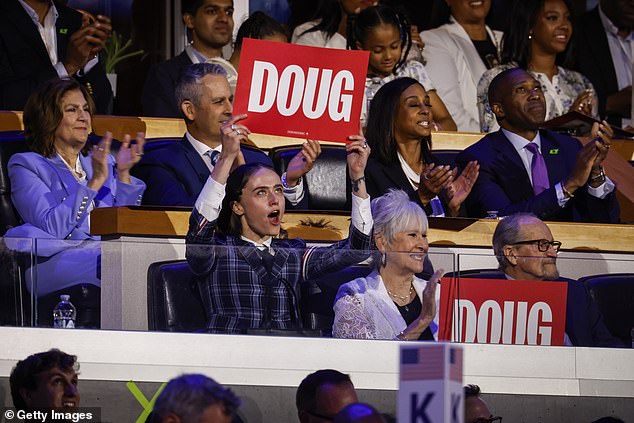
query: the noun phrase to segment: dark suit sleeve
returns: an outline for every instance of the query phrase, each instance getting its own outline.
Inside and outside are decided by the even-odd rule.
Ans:
[[[536,196],[532,196],[528,200],[513,202],[509,195],[499,182],[500,174],[491,164],[491,160],[481,160],[466,150],[455,159],[461,172],[471,160],[477,160],[480,164],[479,176],[475,183],[473,188],[466,201],[466,209],[469,217],[479,218],[487,216],[487,211],[496,210],[501,217],[519,212],[530,212],[543,219],[560,210],[554,186]],[[515,175],[505,175],[509,179]]]
[[[173,169],[167,163],[163,163],[151,160],[142,161],[134,168],[134,175],[145,182],[147,186],[143,199],[143,205],[180,206],[193,207],[199,193],[194,193],[194,195],[189,195],[182,183],[180,183],[178,176]]]
[[[165,62],[152,66],[149,71],[142,94],[142,108],[144,116],[180,118],[181,115],[175,99],[175,82],[169,71],[170,67],[169,63]]]
[[[190,267],[194,274],[201,275],[209,273],[214,263],[215,259],[214,235],[216,227],[216,221],[210,222],[200,214],[195,207],[190,216],[188,232],[186,236],[186,258]]]

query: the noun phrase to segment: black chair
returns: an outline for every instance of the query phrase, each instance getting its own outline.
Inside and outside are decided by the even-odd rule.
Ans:
[[[455,166],[455,160],[462,150],[443,149],[432,149],[432,156],[440,162],[436,164]]]
[[[148,330],[176,332],[193,332],[203,330],[206,326],[205,310],[195,280],[189,266],[185,260],[175,260],[152,263],[148,269],[147,290]]]
[[[444,277],[472,278],[487,279],[505,279],[505,276],[503,272],[497,269],[471,269],[467,270],[460,270],[453,272],[449,272],[444,275]]]
[[[319,158],[315,163],[313,168],[304,178],[305,194],[308,200],[308,210],[324,210],[351,211],[351,189],[347,172],[346,150],[344,146],[322,145],[322,152]],[[291,159],[301,150],[302,146],[291,146],[275,147],[269,151],[269,155],[272,160],[274,168],[280,175],[285,172]]]
[[[603,316],[605,324],[612,335],[622,340],[628,345],[632,345],[632,335],[631,331],[634,327],[634,273],[616,273],[614,274],[602,274],[589,276],[579,279],[579,283],[584,283],[594,300]]]
[[[0,236],[2,236],[11,228],[22,224],[23,222],[13,205],[11,198],[11,186],[8,173],[8,162],[13,154],[28,152],[29,148],[22,133],[14,131],[0,132]]]

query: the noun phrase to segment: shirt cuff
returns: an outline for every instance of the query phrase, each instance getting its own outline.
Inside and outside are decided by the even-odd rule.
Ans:
[[[352,226],[354,227],[365,235],[370,235],[373,225],[373,220],[370,207],[371,203],[369,195],[365,200],[353,194],[352,195],[352,203],[351,218]]]
[[[196,201],[195,206],[198,211],[207,221],[212,222],[218,219],[225,193],[225,185],[219,183],[209,176]]]
[[[82,76],[86,74],[92,70],[99,62],[98,56],[95,56],[94,58],[87,62],[87,63],[82,70],[81,68],[77,75]]]
[[[296,186],[290,187],[285,186],[283,192],[284,190],[284,197],[294,206],[301,202],[304,196],[304,192],[303,183],[304,178],[300,178],[299,182]]]
[[[572,197],[566,197],[564,193],[563,188],[562,182],[560,182],[555,185],[556,194],[558,202],[559,207],[564,208],[567,203],[570,199]]]
[[[54,66],[54,68],[60,79],[66,79],[70,78],[70,77],[67,71],[62,62],[57,62]]]
[[[615,188],[615,184],[606,176],[604,183],[597,187],[592,187],[589,185],[587,185],[587,190],[590,195],[598,198],[603,199],[612,192],[613,192]]]

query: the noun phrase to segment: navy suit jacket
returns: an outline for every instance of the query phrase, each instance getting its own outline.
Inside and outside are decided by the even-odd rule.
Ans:
[[[545,160],[551,187],[538,195],[534,195],[529,176],[517,151],[501,130],[489,134],[473,145],[464,150],[455,161],[463,169],[471,160],[477,160],[480,165],[479,176],[470,194],[465,201],[468,216],[479,218],[486,216],[488,211],[495,210],[502,216],[520,212],[531,212],[543,220],[589,222],[619,222],[619,209],[615,192],[610,193],[604,200],[589,195],[585,187],[578,189],[563,209],[559,206],[556,194],[555,185],[565,179],[571,172],[575,165],[577,152],[582,148],[581,143],[574,138],[545,130],[540,130],[541,142],[541,150]]]
[[[133,169],[134,175],[145,182],[147,186],[142,203],[148,205],[173,206],[184,206],[193,207],[195,202],[210,174],[209,170],[202,158],[187,139],[183,136],[183,139],[168,146],[154,150],[148,150],[141,161]],[[262,163],[272,167],[272,161],[266,154],[260,151],[242,148],[242,152],[247,163]]]
[[[605,117],[606,97],[619,91],[617,79],[606,34],[602,24],[598,7],[580,16],[575,27],[574,35],[575,41],[575,69],[590,79],[596,91],[599,101],[599,115]],[[621,116],[607,116],[610,123],[621,126]]]
[[[9,110],[22,110],[30,94],[45,81],[58,77],[37,28],[18,0],[1,0],[0,5],[0,109]],[[92,68],[87,74],[81,77],[75,77],[78,81],[87,86],[93,95],[98,113],[107,114],[112,112],[113,95],[111,87],[106,77],[104,67],[101,58],[99,63]],[[71,35],[81,27],[82,22],[81,13],[58,4],[57,9],[59,14],[56,24],[58,61],[65,58]]]
[[[150,68],[143,91],[142,98],[143,115],[147,116],[180,118],[182,115],[175,99],[175,87],[183,71],[192,63],[187,53],[184,50],[180,55],[161,63],[157,64]]]

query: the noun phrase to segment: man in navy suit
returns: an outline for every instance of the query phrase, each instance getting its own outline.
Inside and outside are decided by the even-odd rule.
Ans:
[[[232,118],[232,97],[225,70],[219,65],[207,63],[191,64],[182,76],[176,88],[176,95],[186,122],[187,131],[182,140],[166,147],[153,150],[148,148],[145,155],[135,168],[134,175],[146,182],[147,187],[143,201],[145,205],[178,206],[193,206],[222,152],[220,127]],[[285,197],[293,207],[298,205],[304,197],[302,176],[310,170],[321,151],[319,143],[311,140],[306,142],[302,150],[289,163],[288,170],[282,177]],[[261,163],[272,167],[271,159],[261,151],[243,146],[237,165],[244,163]]]
[[[110,21],[107,17],[99,15],[95,22],[82,24],[82,14],[61,4],[45,0],[1,0],[0,5],[0,110],[22,110],[30,94],[42,83],[51,79],[73,77],[88,88],[95,102],[97,113],[106,114],[112,111],[113,93],[106,76],[104,67],[97,55],[102,50],[111,31]]]
[[[477,160],[480,165],[479,175],[470,194],[465,201],[468,217],[485,217],[488,211],[495,211],[502,216],[520,212],[530,212],[545,220],[596,222],[618,222],[619,210],[612,181],[604,174],[602,163],[609,151],[612,131],[607,122],[593,124],[592,132],[593,140],[584,146],[576,139],[540,128],[545,119],[545,102],[540,83],[523,69],[513,68],[499,74],[491,83],[488,94],[491,106],[501,127],[499,131],[490,134],[466,149],[455,160],[462,169],[471,161]]]
[[[553,240],[553,236],[547,225],[533,215],[525,213],[519,213],[507,217],[499,222],[493,236],[493,249],[499,263],[499,269],[504,272],[508,279],[519,280],[560,281],[568,283],[567,296],[565,333],[565,342],[577,346],[625,347],[621,341],[611,335],[604,323],[601,313],[587,291],[584,285],[570,279],[560,278],[556,263],[557,255],[561,243]]]
[[[221,58],[223,47],[231,42],[234,25],[233,15],[234,9],[233,0],[182,0],[181,5],[183,20],[186,26],[190,40],[182,53],[175,57],[152,67],[149,72],[146,80],[142,96],[143,115],[148,116],[181,118],[180,107],[175,98],[175,88],[182,72],[193,63],[202,63],[212,58]]]

